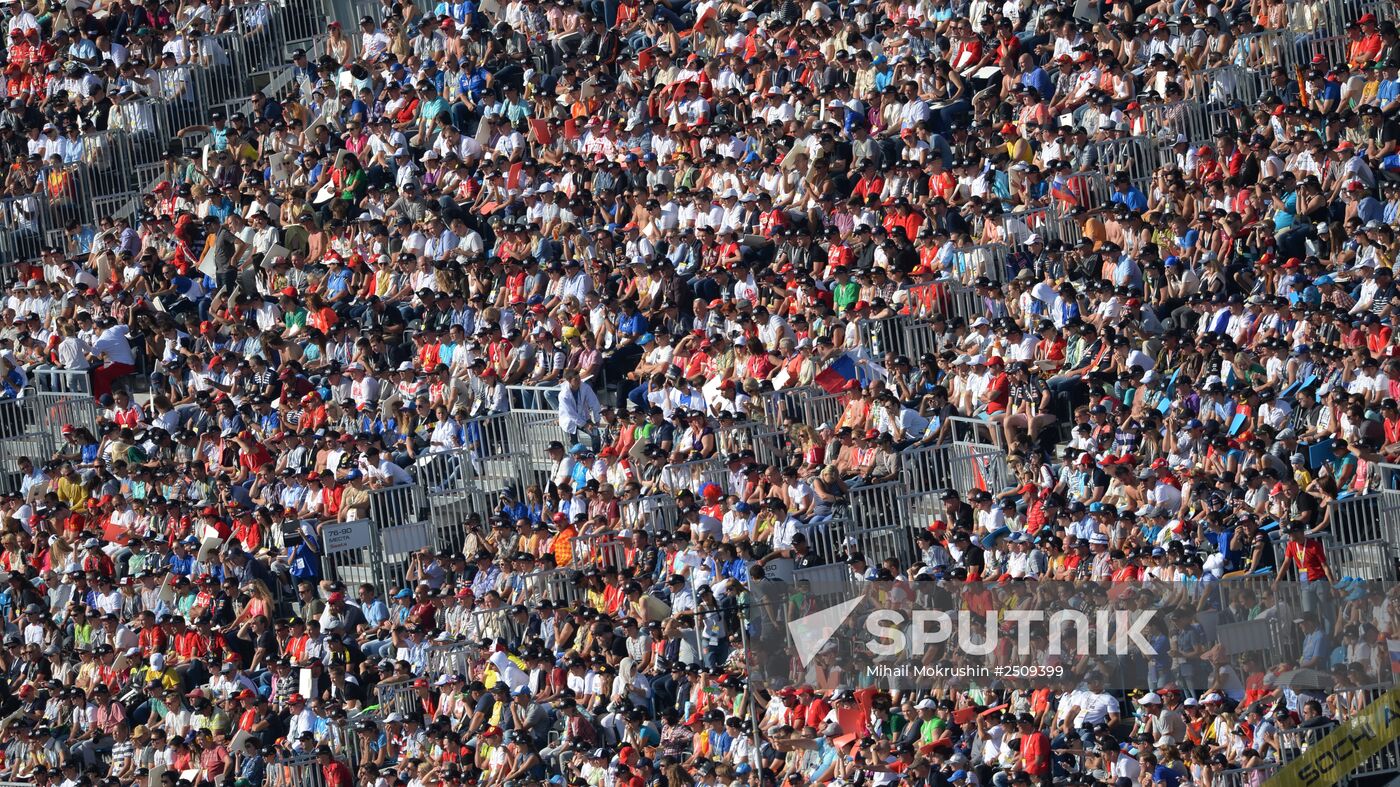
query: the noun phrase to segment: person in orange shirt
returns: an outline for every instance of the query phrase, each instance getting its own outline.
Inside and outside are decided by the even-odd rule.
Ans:
[[[556,566],[565,567],[570,566],[573,561],[573,547],[572,540],[577,537],[578,532],[574,523],[569,520],[566,514],[556,513],[553,519],[554,524],[558,529],[550,548],[555,560]]]
[[[1348,24],[1346,30],[1348,39],[1347,60],[1348,66],[1354,71],[1365,69],[1380,55],[1385,43],[1377,28],[1377,19],[1375,14],[1367,12],[1360,17],[1354,23]]]

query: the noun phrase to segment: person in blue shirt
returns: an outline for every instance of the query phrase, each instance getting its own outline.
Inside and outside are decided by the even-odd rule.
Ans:
[[[170,555],[166,558],[170,573],[176,576],[189,576],[192,572],[195,559],[190,550],[192,540],[196,546],[199,542],[194,537],[190,536],[174,544]]]
[[[1385,205],[1368,192],[1356,191],[1352,193],[1357,194],[1355,216],[1365,225],[1374,222],[1379,225],[1385,218]]]
[[[1311,616],[1306,616],[1294,620],[1294,624],[1301,628],[1304,635],[1302,650],[1299,661],[1299,667],[1318,670],[1325,669],[1326,657],[1330,651],[1325,633],[1318,625],[1316,620]]]
[[[0,399],[18,399],[25,388],[25,377],[7,358],[0,358]]]
[[[418,76],[419,87],[422,87],[422,80],[426,79],[430,81],[440,95],[443,93],[443,89],[445,85],[445,72],[439,71],[436,60],[428,59],[423,65]]]
[[[527,507],[521,502],[515,499],[514,493],[509,489],[502,489],[499,495],[499,504],[497,508],[497,513],[508,518],[513,522],[524,519],[528,519],[529,512]]]
[[[1141,212],[1146,210],[1148,206],[1147,198],[1144,193],[1133,185],[1126,173],[1121,173],[1114,178],[1114,190],[1110,197],[1111,203],[1115,205],[1122,204],[1134,211]]]
[[[1018,83],[1036,91],[1034,99],[1049,98],[1053,95],[1053,82],[1044,69],[1036,65],[1034,56],[1028,52],[1020,54],[1020,66],[1023,71]]]
[[[875,90],[882,92],[887,87],[893,83],[895,76],[893,69],[889,68],[887,61],[884,55],[878,55],[873,60],[873,65],[878,69],[875,76],[874,80]]]
[[[475,17],[477,5],[469,0],[463,0],[459,2],[453,2],[447,1],[438,3],[434,9],[434,14],[440,17],[445,15],[451,18],[458,27],[468,27]]]
[[[468,58],[459,60],[460,70],[457,80],[457,92],[456,99],[450,110],[454,125],[460,129],[471,129],[476,125],[470,121],[481,114],[480,102],[492,84],[492,75],[483,65]]]
[[[628,299],[622,303],[622,313],[618,316],[617,325],[617,332],[620,338],[634,341],[649,331],[649,321],[637,308],[635,301]]]
[[[1160,764],[1155,754],[1145,751],[1140,757],[1139,762],[1143,773],[1151,773],[1151,787],[1178,787],[1182,777],[1180,773],[1168,766]]]

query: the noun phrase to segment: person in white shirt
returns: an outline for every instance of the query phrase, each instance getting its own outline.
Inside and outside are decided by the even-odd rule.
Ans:
[[[580,432],[590,433],[601,416],[601,406],[595,393],[591,387],[582,381],[576,368],[565,372],[565,383],[560,387],[558,417],[560,428],[568,436],[570,443],[576,443]]]
[[[1067,734],[1080,732],[1102,722],[1112,727],[1117,724],[1120,714],[1120,706],[1115,698],[1104,690],[1104,675],[1095,671],[1086,678],[1086,689],[1077,693],[1073,700],[1074,704],[1064,720],[1066,726],[1063,731]]]
[[[550,481],[557,486],[562,486],[570,481],[576,460],[567,454],[565,447],[560,441],[553,441],[546,447],[546,454],[552,464],[553,468],[550,472]]]
[[[384,487],[413,484],[413,479],[404,469],[387,458],[381,457],[379,449],[372,447],[360,461],[360,470],[373,482],[371,486]]]

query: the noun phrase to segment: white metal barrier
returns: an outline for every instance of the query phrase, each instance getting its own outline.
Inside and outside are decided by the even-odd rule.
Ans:
[[[552,414],[557,413],[560,393],[560,384],[553,385],[517,385],[507,386],[507,394],[510,411],[522,410],[539,411]]]
[[[942,445],[920,447],[900,452],[902,477],[907,492],[924,493],[951,488],[964,494],[971,490],[998,491],[1006,486],[1009,475],[1005,454],[1000,449],[982,444],[959,441]]]
[[[1400,522],[1400,492],[1383,491],[1345,497],[1331,502],[1328,512],[1329,522],[1328,533],[1338,545],[1349,545],[1378,541],[1397,542],[1397,526]]]
[[[763,464],[784,466],[788,464],[787,435],[781,430],[765,423],[745,422],[721,428],[716,433],[716,447],[719,454],[727,456],[747,449],[753,451],[756,461]]]
[[[275,762],[266,769],[264,783],[267,787],[325,787],[325,781],[322,769],[314,753],[300,753],[296,754],[288,752],[279,756]]]
[[[73,370],[45,367],[33,369],[30,373],[31,380],[39,393],[64,393],[93,395],[91,372],[84,370]]]
[[[843,393],[830,393],[824,392],[804,398],[801,403],[803,412],[803,422],[814,427],[825,424],[834,425],[841,415],[846,404],[847,396]]]
[[[627,543],[618,537],[617,532],[608,532],[585,535],[573,538],[571,544],[574,568],[621,569],[627,566]]]
[[[902,499],[903,483],[897,480],[878,484],[858,486],[850,490],[848,497],[852,521],[862,528],[874,529],[897,525],[904,525],[905,521],[902,511]]]
[[[670,533],[675,532],[679,518],[679,511],[674,496],[661,494],[642,497],[627,498],[619,501],[621,511],[619,524],[622,528],[634,530],[644,530],[655,533]]]
[[[698,496],[705,485],[713,483],[719,487],[721,491],[727,491],[728,475],[725,467],[719,457],[686,462],[669,464],[662,471],[659,485],[672,495],[688,490]]]
[[[844,561],[793,571],[792,578],[794,585],[800,590],[804,589],[815,599],[822,602],[832,599],[849,600],[853,585],[853,578],[849,567]]]

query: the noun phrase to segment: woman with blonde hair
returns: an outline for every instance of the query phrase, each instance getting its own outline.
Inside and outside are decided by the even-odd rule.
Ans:
[[[247,638],[247,630],[255,618],[262,617],[271,619],[275,610],[275,598],[265,583],[259,579],[254,578],[243,583],[240,590],[249,596],[232,623],[225,627],[224,632],[234,632],[241,638]]]

